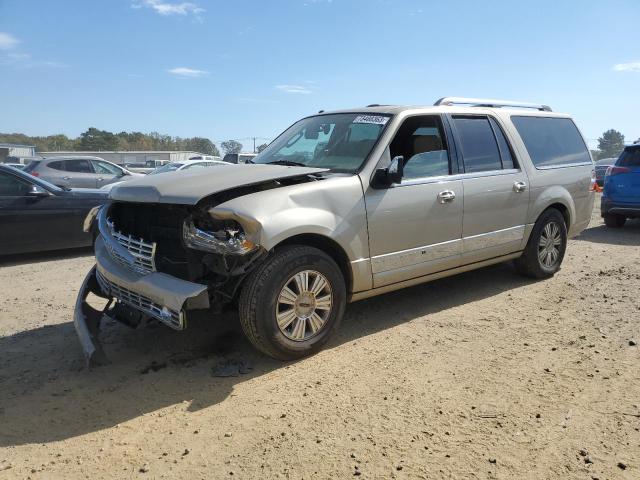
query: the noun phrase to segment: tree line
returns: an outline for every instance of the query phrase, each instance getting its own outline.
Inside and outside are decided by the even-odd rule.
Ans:
[[[609,129],[603,133],[601,137],[598,138],[598,150],[591,150],[592,155],[595,160],[609,158],[617,158],[625,147],[625,136],[620,132],[614,129]],[[640,138],[635,141],[635,143],[640,143]]]
[[[220,152],[216,146],[210,139],[201,137],[184,138],[157,133],[127,132],[114,133],[92,127],[74,139],[62,134],[46,136],[30,136],[19,133],[0,133],[0,143],[22,144],[35,146],[37,151],[146,151],[150,150],[187,151],[195,151],[209,155],[219,156]],[[243,145],[235,140],[229,140],[221,144],[224,153],[237,153],[242,151]],[[267,145],[260,145],[259,150],[260,152]]]

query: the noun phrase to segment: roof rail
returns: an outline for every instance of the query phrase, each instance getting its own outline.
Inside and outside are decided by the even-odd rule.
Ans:
[[[462,104],[477,107],[488,107],[492,108],[507,107],[529,108],[538,110],[551,112],[552,110],[548,105],[514,101],[491,99],[457,97],[443,97],[434,103],[434,106],[449,105]]]

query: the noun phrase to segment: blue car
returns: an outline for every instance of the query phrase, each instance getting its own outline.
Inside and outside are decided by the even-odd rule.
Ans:
[[[607,170],[605,177],[603,195],[601,201],[601,213],[607,227],[619,228],[624,226],[627,218],[640,218],[640,143],[625,148],[614,165]]]

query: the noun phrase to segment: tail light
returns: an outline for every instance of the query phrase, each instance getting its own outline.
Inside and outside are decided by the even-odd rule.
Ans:
[[[35,171],[29,173],[31,174],[31,175],[35,177],[39,177],[39,173]]]
[[[607,169],[605,176],[612,176],[620,174],[629,173],[631,172],[631,169],[626,167],[616,166],[612,166]]]

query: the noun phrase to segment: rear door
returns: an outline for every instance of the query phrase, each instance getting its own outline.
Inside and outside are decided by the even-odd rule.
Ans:
[[[464,207],[462,232],[463,248],[463,263],[471,263],[519,251],[524,233],[529,203],[529,189],[527,176],[523,169],[517,164],[515,155],[502,129],[496,119],[488,115],[452,115],[450,119],[461,158],[463,171]]]
[[[405,161],[404,176],[400,184],[395,184],[387,188],[375,188],[371,185],[365,193],[374,288],[456,267],[460,264],[463,204],[462,180],[451,174],[457,172],[457,166],[447,138],[441,117],[437,115],[408,117],[400,127],[389,147],[389,157],[403,156]]]
[[[70,187],[75,188],[97,188],[97,179],[99,176],[95,172],[91,163],[88,159],[69,159],[65,161],[65,169],[67,173],[67,178],[69,178]]]

